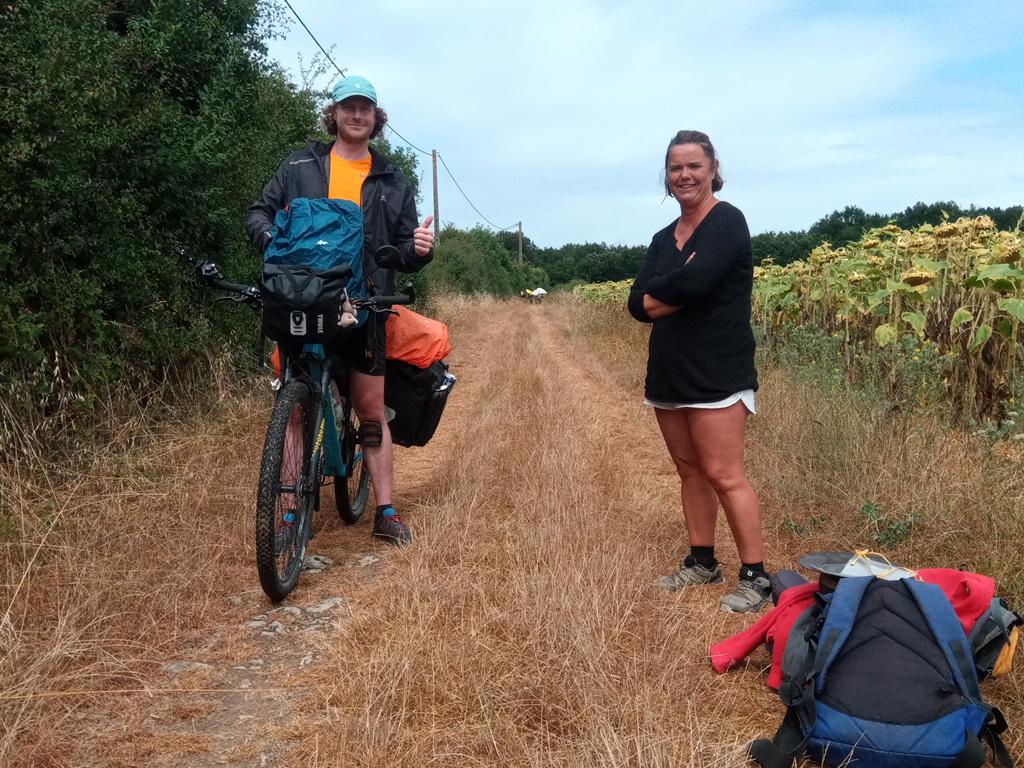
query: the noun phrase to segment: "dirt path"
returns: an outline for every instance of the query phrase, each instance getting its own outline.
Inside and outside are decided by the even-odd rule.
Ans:
[[[371,541],[369,518],[346,528],[324,513],[311,551],[332,561],[324,571],[304,574],[297,592],[276,609],[256,590],[225,596],[205,631],[145,683],[155,693],[128,698],[98,736],[118,766],[250,766],[390,764],[388,746],[404,745],[402,765],[429,759],[458,766],[469,753],[477,764],[626,764],[632,755],[649,753],[651,766],[671,755],[677,764],[732,765],[743,742],[778,715],[755,670],[727,681],[712,674],[706,662],[708,644],[750,623],[717,611],[718,592],[667,596],[650,587],[657,574],[674,568],[684,537],[675,476],[649,412],[639,403],[639,392],[582,344],[563,305],[467,300],[443,310],[453,335],[452,369],[459,378],[440,430],[428,447],[397,451],[396,502],[417,533],[416,545],[401,552]],[[78,765],[92,764],[93,742],[84,739]],[[678,703],[696,696],[710,699],[704,709]],[[401,723],[383,724],[396,707],[406,714]],[[425,709],[431,724],[416,730]]]
[[[385,560],[402,558],[402,554],[371,539],[373,494],[365,517],[354,527],[343,526],[330,513],[331,496],[328,490],[309,552],[329,562],[324,570],[304,573],[295,592],[281,606],[272,606],[257,588],[247,593],[225,596],[225,607],[214,619],[208,639],[200,645],[181,649],[180,658],[167,662],[150,684],[155,693],[125,710],[119,728],[102,734],[105,755],[113,754],[122,764],[162,766],[289,765],[279,746],[308,698],[316,689],[310,675],[323,661],[323,653],[336,631],[361,605],[372,604],[375,591],[387,588],[387,579],[379,575]],[[427,512],[426,500],[441,493],[434,469],[456,439],[467,414],[480,399],[480,382],[491,362],[487,353],[501,329],[480,324],[467,329],[449,360],[460,381],[446,409],[443,428],[426,448],[396,449],[396,504],[414,524],[420,510]],[[160,694],[160,690],[181,690],[181,694]],[[96,764],[83,752],[82,764]],[[254,430],[254,437],[260,438],[262,427]]]

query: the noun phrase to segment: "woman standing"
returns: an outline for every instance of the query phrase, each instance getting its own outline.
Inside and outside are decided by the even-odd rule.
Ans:
[[[713,195],[723,187],[715,151],[706,133],[680,130],[670,142],[665,157],[665,190],[680,204],[680,217],[654,235],[643,265],[629,293],[629,311],[637,321],[652,323],[644,403],[652,406],[667,447],[681,479],[681,496],[691,551],[673,574],[661,578],[658,585],[670,591],[697,584],[718,584],[724,581],[715,553],[715,532],[719,501],[724,509],[742,564],[736,589],[720,601],[723,611],[746,612],[760,609],[771,597],[770,579],[764,568],[760,505],[743,469],[744,434],[748,415],[756,412],[755,393],[758,387],[754,358],[755,344],[751,327],[752,258],[749,231],[742,212]]]

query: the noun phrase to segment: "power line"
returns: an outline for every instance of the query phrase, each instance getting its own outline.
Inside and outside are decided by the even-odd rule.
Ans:
[[[285,3],[302,26],[317,45],[321,51],[344,79],[345,76],[344,71],[340,68],[320,43],[307,26],[288,0],[284,0]]]
[[[423,154],[430,157],[431,153],[420,148],[413,144],[408,140],[404,138],[401,134],[390,125],[389,124],[385,126],[393,133],[397,136],[406,144],[413,149]]]
[[[346,77],[345,73],[331,57],[288,0],[284,0],[285,3],[310,37],[316,44],[321,51],[338,72],[342,78]],[[424,150],[413,144],[402,136],[399,132],[389,125],[388,128],[406,144],[413,149],[425,155],[430,155],[431,153]]]
[[[464,198],[478,215],[491,226],[498,231],[506,231],[515,228],[518,223],[504,227],[500,227],[492,222],[485,216],[480,211],[464,191],[445,162],[439,151],[437,156],[445,170],[451,178]]]

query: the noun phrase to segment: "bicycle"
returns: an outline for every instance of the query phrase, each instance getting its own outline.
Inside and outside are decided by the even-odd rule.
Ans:
[[[276,395],[267,430],[259,476],[256,509],[256,562],[261,586],[272,602],[280,602],[296,587],[302,568],[306,547],[312,536],[312,519],[320,507],[320,490],[329,476],[333,480],[336,510],[344,524],[358,523],[366,507],[371,479],[359,446],[358,424],[347,391],[347,367],[334,370],[335,360],[318,344],[289,350],[280,345],[281,357],[280,375],[274,383]],[[259,287],[227,282],[213,261],[196,263],[197,276],[214,289],[230,294],[218,298],[245,303],[259,313],[263,304]],[[390,306],[414,303],[415,295],[410,282],[402,295],[348,299],[355,309],[379,314],[391,312]],[[384,245],[375,256],[379,265],[389,268],[398,249]]]

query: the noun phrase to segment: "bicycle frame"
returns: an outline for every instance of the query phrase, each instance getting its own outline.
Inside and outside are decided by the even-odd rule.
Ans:
[[[322,450],[319,476],[351,477],[353,468],[346,460],[335,419],[331,387],[331,362],[321,344],[306,344],[293,359],[283,351],[282,370],[284,379],[282,385],[301,375],[310,386],[317,405],[315,410],[316,440],[313,453]],[[263,310],[259,287],[227,282],[213,262],[199,262],[186,259],[195,267],[197,276],[212,287],[228,293],[231,300],[245,303],[257,311]],[[409,304],[416,300],[411,284],[407,283],[405,296],[378,296],[358,302],[360,311],[370,305],[372,311],[387,311],[373,308],[380,305]],[[388,267],[399,251],[392,246],[382,246],[375,255],[378,265]],[[299,364],[300,360],[305,364],[305,370]]]
[[[319,475],[349,477],[353,468],[345,463],[333,406],[333,393],[331,387],[332,365],[325,352],[323,344],[304,345],[301,352],[293,359],[283,352],[283,384],[299,377],[310,384],[315,405],[313,424],[317,425],[314,432],[316,441],[311,454],[314,460],[319,462]]]

